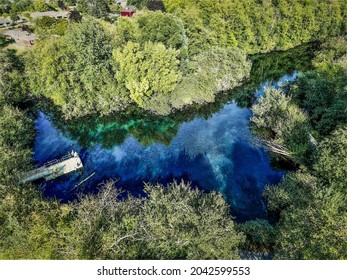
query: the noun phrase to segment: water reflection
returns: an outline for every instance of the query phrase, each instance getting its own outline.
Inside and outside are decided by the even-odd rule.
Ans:
[[[54,126],[53,122],[42,111],[39,115],[36,126],[38,133],[35,144],[35,159],[41,164],[49,160],[60,157],[69,150],[73,149],[79,152],[85,166],[83,175],[75,174],[58,179],[47,183],[46,194],[64,199],[70,199],[74,198],[74,193],[67,194],[78,182],[95,171],[96,175],[89,180],[85,187],[85,191],[95,191],[98,184],[111,178],[120,178],[118,185],[136,195],[141,193],[143,182],[166,183],[174,179],[191,181],[202,189],[221,191],[233,207],[233,214],[240,220],[264,217],[265,209],[261,196],[264,186],[270,183],[277,183],[283,174],[271,169],[268,158],[263,149],[255,145],[248,127],[251,111],[247,108],[240,108],[234,101],[228,103],[219,111],[207,119],[199,117],[180,124],[175,135],[169,144],[157,142],[146,145],[141,144],[134,135],[127,136],[123,143],[106,148],[96,143],[83,148],[72,136],[68,137]],[[296,72],[291,75],[285,76],[279,81],[291,80],[295,78]],[[256,94],[262,92],[265,84],[263,84]],[[117,132],[108,129],[109,134]]]
[[[93,115],[74,120],[64,123],[62,118],[57,114],[51,114],[54,124],[62,131],[78,141],[81,146],[88,147],[98,144],[105,148],[110,148],[116,145],[122,144],[129,135],[134,136],[142,145],[146,146],[158,142],[168,145],[176,135],[181,123],[190,121],[198,117],[207,119],[220,110],[231,100],[235,100],[239,107],[250,107],[256,97],[255,93],[261,84],[265,82],[271,83],[276,81],[287,74],[296,71],[306,71],[312,68],[311,62],[314,51],[320,46],[316,43],[310,43],[285,52],[274,52],[270,54],[256,55],[251,57],[253,64],[250,78],[244,85],[229,92],[220,93],[216,98],[216,102],[206,105],[198,105],[192,106],[183,111],[179,111],[172,115],[162,117],[158,116],[146,115],[142,112],[138,112],[135,108],[107,117],[100,117]]]
[[[275,79],[281,82],[295,79],[297,73],[293,70],[307,71],[311,66],[312,46],[308,45],[295,50],[252,58],[254,62],[251,78],[245,86],[228,93],[221,93],[216,102],[207,106],[196,106],[169,117],[140,116],[137,112],[119,114],[106,118],[90,117],[65,123],[57,117],[40,112],[36,124],[38,134],[35,142],[34,157],[38,164],[60,157],[72,149],[79,152],[85,167],[83,175],[76,173],[47,183],[45,194],[65,200],[74,199],[77,192],[92,192],[97,190],[99,184],[106,180],[119,178],[118,186],[136,195],[142,194],[143,182],[160,183],[164,184],[174,179],[190,181],[202,189],[221,191],[232,207],[232,213],[240,221],[257,218],[264,218],[266,210],[261,196],[265,185],[277,183],[284,174],[272,169],[265,151],[253,143],[253,139],[248,127],[251,111],[247,108],[263,91],[265,86]],[[71,192],[74,186],[93,172],[97,174],[79,188]]]

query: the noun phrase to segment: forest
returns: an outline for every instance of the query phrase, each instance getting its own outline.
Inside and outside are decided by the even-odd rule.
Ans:
[[[239,259],[250,255],[281,259],[347,259],[347,113],[347,2],[343,0],[330,1],[308,0],[216,0],[185,1],[181,0],[147,1],[128,1],[138,9],[133,17],[120,17],[114,22],[108,15],[119,10],[112,1],[96,0],[92,10],[88,0],[46,2],[26,0],[14,2],[0,0],[0,13],[15,18],[22,13],[61,9],[76,4],[75,11],[79,16],[68,19],[36,19],[32,28],[41,37],[33,46],[24,51],[13,50],[5,40],[0,39],[0,259]],[[39,186],[34,184],[21,185],[18,180],[22,173],[35,167],[33,160],[33,147],[35,139],[35,120],[39,110],[46,106],[60,116],[60,123],[70,123],[70,135],[76,126],[92,117],[99,128],[98,118],[112,118],[120,114],[141,116],[150,124],[160,119],[168,126],[167,131],[155,131],[154,138],[168,144],[177,128],[172,122],[174,116],[186,120],[187,116],[209,105],[213,106],[234,92],[234,99],[244,106],[251,108],[250,130],[267,151],[272,161],[279,165],[284,162],[292,166],[279,183],[266,186],[263,194],[269,218],[236,222],[224,197],[216,191],[206,192],[183,180],[164,184],[144,183],[144,196],[136,196],[117,187],[117,180],[110,180],[96,187],[98,192],[79,194],[76,200],[65,202],[44,196]],[[312,55],[312,68],[299,72],[295,80],[285,84],[280,88],[269,86],[257,102],[245,91],[236,91],[248,82],[252,94],[259,73],[254,70],[258,55],[273,52],[278,55],[306,43],[318,44]]]

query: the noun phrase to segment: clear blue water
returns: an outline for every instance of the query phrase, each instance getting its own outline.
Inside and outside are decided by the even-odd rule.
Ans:
[[[34,150],[34,158],[39,165],[53,159],[59,158],[73,149],[79,152],[84,165],[83,174],[75,173],[46,183],[45,194],[64,200],[76,198],[76,191],[95,192],[100,188],[103,181],[119,178],[117,186],[136,195],[142,194],[143,182],[160,183],[165,184],[175,179],[189,181],[200,188],[207,191],[212,190],[220,191],[231,205],[232,213],[238,221],[265,217],[266,209],[261,196],[265,185],[279,182],[284,173],[272,170],[267,153],[260,147],[255,145],[249,129],[249,120],[252,115],[251,109],[238,107],[235,102],[231,101],[208,119],[196,118],[188,122],[181,123],[177,133],[168,146],[158,142],[145,147],[133,136],[128,136],[122,144],[107,148],[94,144],[88,147],[83,147],[78,144],[77,140],[73,139],[56,128],[54,124],[46,114],[40,112],[36,122],[37,135]],[[79,188],[71,192],[72,187],[93,172],[97,172],[95,176]],[[263,94],[264,88],[269,83],[263,83],[255,93],[256,97]],[[279,82],[295,79],[296,73],[282,77]],[[278,82],[273,85],[278,87]]]

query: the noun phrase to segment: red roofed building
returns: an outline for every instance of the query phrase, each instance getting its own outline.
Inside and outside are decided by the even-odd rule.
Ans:
[[[120,15],[124,17],[124,16],[128,17],[132,17],[135,12],[134,10],[122,10],[120,13]]]

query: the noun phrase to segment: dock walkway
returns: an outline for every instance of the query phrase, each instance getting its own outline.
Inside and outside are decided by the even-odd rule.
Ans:
[[[82,169],[83,165],[81,160],[77,152],[73,151],[72,152],[58,160],[49,161],[43,165],[43,166],[23,174],[21,181],[23,184],[38,180],[43,178],[47,181],[51,180],[69,173],[77,171]]]

